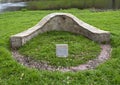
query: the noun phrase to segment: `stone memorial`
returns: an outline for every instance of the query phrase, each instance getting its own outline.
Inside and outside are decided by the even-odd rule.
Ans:
[[[67,13],[52,13],[50,14],[45,17],[39,22],[34,26],[25,31],[22,32],[15,35],[12,35],[10,38],[11,45],[12,49],[17,49],[24,45],[27,41],[31,40],[31,39],[39,34],[49,31],[54,31],[52,30],[61,31],[66,31],[82,35],[90,39],[99,43],[109,43],[110,41],[110,33],[107,31],[101,30],[84,22],[71,14]]]
[[[68,44],[56,44],[56,56],[61,57],[68,57]]]
[[[39,23],[25,31],[22,32],[11,36],[10,39],[11,48],[16,50],[18,49],[25,44],[30,40],[39,34],[49,31],[54,31],[52,30],[61,31],[66,31],[85,36],[85,37],[90,39],[100,44],[101,48],[101,50],[100,54],[96,59],[88,61],[86,64],[78,65],[80,66],[71,67],[70,69],[66,68],[62,68],[58,70],[66,72],[69,71],[76,71],[81,70],[92,69],[99,65],[99,64],[104,62],[105,60],[109,59],[110,55],[112,50],[110,44],[110,32],[98,29],[97,28],[86,23],[76,17],[71,14],[67,13],[51,13],[43,18]],[[31,62],[26,61],[26,58],[25,58],[15,51],[13,52],[12,52],[14,56],[16,56],[16,52],[18,56],[16,57],[18,62],[19,61],[23,63],[21,64],[25,63],[25,65],[31,67],[31,66],[39,68],[44,67],[46,67],[46,62],[44,66],[39,66],[42,65],[36,62],[35,62],[28,60]],[[56,44],[56,56],[59,57],[68,57],[68,44]],[[50,70],[51,70],[52,67],[47,65],[47,69]],[[55,70],[54,68],[53,70]],[[20,57],[22,58],[19,58]],[[37,66],[34,66],[35,65]]]

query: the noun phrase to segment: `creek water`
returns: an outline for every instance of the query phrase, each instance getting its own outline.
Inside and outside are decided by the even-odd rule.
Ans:
[[[24,7],[25,7],[27,2],[11,2],[8,0],[9,1],[3,2],[1,0],[0,5],[0,13],[2,13],[6,11],[14,11],[19,10]]]

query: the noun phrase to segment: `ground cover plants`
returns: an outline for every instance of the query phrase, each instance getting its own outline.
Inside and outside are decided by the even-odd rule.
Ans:
[[[69,9],[67,10],[60,10],[46,11],[26,11],[10,12],[2,14],[0,14],[0,85],[120,85],[120,36],[119,38],[120,32],[120,10],[113,11],[99,12],[95,12],[88,10]],[[104,63],[99,66],[95,69],[94,70],[90,70],[75,72],[71,72],[63,73],[58,71],[52,72],[53,71],[38,70],[30,68],[28,68],[20,64],[16,61],[13,58],[11,52],[9,39],[11,35],[18,33],[25,30],[34,25],[42,18],[48,14],[53,12],[65,12],[70,13],[81,19],[86,22],[101,29],[106,30],[111,32],[111,41],[112,51],[111,58]]]
[[[59,31],[50,31],[52,32],[48,32],[41,34],[27,43],[26,45],[21,47],[20,52],[22,54],[26,56],[31,57],[36,60],[38,60],[42,62],[44,62],[42,61],[49,63],[47,64],[54,65],[55,67],[59,67],[61,66],[65,67],[76,66],[80,64],[86,63],[89,60],[96,58],[100,53],[100,46],[96,43],[80,35],[67,32]],[[68,44],[69,56],[66,58],[61,58],[56,56],[56,44]]]

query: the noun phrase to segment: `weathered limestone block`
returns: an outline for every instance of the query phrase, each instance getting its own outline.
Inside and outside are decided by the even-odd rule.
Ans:
[[[15,35],[11,36],[10,40],[11,44],[11,47],[14,49],[21,47],[23,45],[32,38],[36,36],[40,33],[44,33],[45,32],[54,30],[61,31],[67,31],[75,33],[80,34],[90,39],[99,43],[108,43],[110,40],[110,33],[108,31],[104,31],[96,28],[96,27],[90,25],[80,20],[76,17],[68,13],[53,13],[51,14],[50,14],[45,17],[37,24],[31,28],[25,31]]]

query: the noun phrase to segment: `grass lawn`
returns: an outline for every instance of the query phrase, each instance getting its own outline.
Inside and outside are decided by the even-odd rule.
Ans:
[[[20,52],[22,54],[29,57],[32,57],[32,59],[38,60],[42,62],[46,62],[51,65],[53,65],[57,67],[61,67],[59,66],[65,67],[76,66],[83,63],[87,62],[87,61],[97,57],[100,53],[100,46],[96,43],[82,36],[75,34],[67,32],[59,31],[51,31],[53,32],[49,32],[41,34],[27,43],[25,46],[21,47]],[[63,58],[57,57],[55,52],[56,48],[56,44],[68,44],[69,54],[70,55],[66,58]]]
[[[69,10],[65,10],[41,11],[25,11],[11,12],[3,14],[0,14],[0,85],[120,85],[120,36],[119,38],[120,32],[120,10],[116,11],[98,12],[92,12],[88,10],[68,9]],[[71,13],[77,17],[88,23],[97,27],[101,29],[106,30],[111,32],[111,37],[112,53],[111,58],[104,63],[99,66],[94,70],[89,70],[77,72],[76,73],[72,72],[63,73],[58,71],[54,72],[39,70],[28,68],[22,65],[21,65],[14,60],[11,54],[10,48],[10,44],[9,39],[11,35],[18,33],[25,30],[34,25],[42,18],[48,14],[54,12],[67,12]]]

